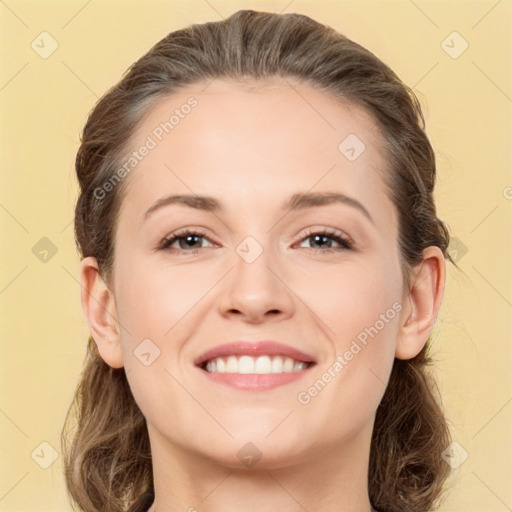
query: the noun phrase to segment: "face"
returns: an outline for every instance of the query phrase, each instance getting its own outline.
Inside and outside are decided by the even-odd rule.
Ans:
[[[356,106],[342,102],[304,84],[273,81],[264,87],[246,86],[227,80],[216,80],[208,86],[194,86],[159,101],[138,128],[132,149],[150,148],[139,152],[138,164],[125,176],[126,188],[116,228],[113,287],[123,363],[134,397],[146,418],[153,449],[199,455],[235,467],[242,466],[240,449],[264,455],[259,463],[268,467],[310,460],[318,454],[341,450],[370,436],[375,412],[384,392],[394,358],[404,292],[400,264],[397,214],[382,182],[386,167],[380,137],[372,118]],[[337,201],[299,200],[300,194],[339,194]],[[190,196],[195,202],[162,201],[168,196]],[[196,364],[206,357],[215,362],[210,372]],[[239,341],[217,353],[210,350]],[[175,113],[172,128],[164,124]],[[274,363],[275,374],[266,374]]]

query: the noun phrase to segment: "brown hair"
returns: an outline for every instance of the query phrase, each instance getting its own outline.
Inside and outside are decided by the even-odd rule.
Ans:
[[[412,90],[403,83],[392,70],[366,49],[331,28],[300,14],[280,14],[242,10],[223,21],[198,24],[170,33],[133,64],[120,81],[100,99],[88,117],[76,159],[76,168],[80,189],[75,214],[75,231],[77,246],[83,257],[94,256],[106,281],[110,279],[113,262],[114,234],[126,180],[100,199],[95,193],[121,165],[130,145],[130,138],[156,101],[189,85],[208,82],[218,77],[235,78],[242,81],[248,78],[294,77],[365,109],[376,122],[383,139],[389,168],[386,174],[388,190],[399,215],[399,237],[404,283],[409,285],[410,272],[428,246],[438,246],[448,260],[455,264],[448,252],[449,234],[445,225],[437,217],[433,196],[436,168],[434,152],[425,133],[425,124],[420,105]],[[96,351],[94,339],[90,336],[85,364],[62,434],[66,482],[70,496],[85,511],[107,511],[146,510],[154,493],[150,446],[145,420],[133,397],[123,368],[113,369],[104,362]],[[439,499],[449,468],[440,455],[450,442],[449,430],[430,371],[429,340],[423,350],[411,360],[395,360],[388,385],[377,411],[371,443],[368,482],[372,506],[382,512],[421,512],[429,510]],[[76,416],[76,431],[71,432],[69,425]]]

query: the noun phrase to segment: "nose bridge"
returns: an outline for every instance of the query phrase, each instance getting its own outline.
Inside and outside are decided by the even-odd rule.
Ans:
[[[257,239],[252,235],[247,235],[235,248],[236,256],[234,259],[234,274],[233,278],[234,284],[248,296],[259,294],[271,293],[271,289],[276,288],[275,277],[268,267],[275,268],[279,267],[279,258],[272,249],[268,236],[263,240],[260,234]]]
[[[283,277],[279,278],[282,273],[282,260],[270,241],[270,237],[266,236],[261,241],[262,235],[258,236],[259,240],[254,236],[248,234],[235,248],[235,253],[233,257],[233,269],[230,273],[229,283],[223,292],[222,308],[224,313],[235,310],[244,315],[253,319],[262,317],[268,312],[280,312],[286,316],[291,313],[293,302],[291,293],[283,282]]]

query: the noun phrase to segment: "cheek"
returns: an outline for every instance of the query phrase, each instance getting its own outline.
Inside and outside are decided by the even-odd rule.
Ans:
[[[353,338],[376,323],[380,331],[382,327],[381,316],[387,327],[387,320],[395,318],[396,312],[400,307],[394,304],[401,299],[400,276],[398,267],[385,260],[374,258],[353,265],[341,266],[338,271],[332,268],[327,269],[324,276],[319,272],[316,281],[320,286],[311,287],[307,295],[308,302],[320,317],[330,328],[335,339],[344,340]]]
[[[329,326],[328,335],[331,341],[332,357],[324,363],[325,369],[329,374],[324,376],[326,381],[333,382],[332,389],[337,389],[338,397],[347,403],[357,404],[359,400],[370,401],[375,407],[380,400],[394,360],[395,347],[399,329],[400,312],[403,308],[401,301],[401,281],[398,265],[392,265],[390,261],[381,260],[330,273],[322,292],[314,294],[311,298],[311,306],[325,324]],[[346,395],[346,390],[350,390],[350,396]]]
[[[118,297],[117,303],[119,320],[125,324],[134,342],[139,338],[153,337],[157,340],[162,340],[165,334],[197,304],[207,289],[208,281],[212,281],[211,286],[215,281],[211,279],[198,277],[198,273],[186,268],[171,267],[161,268],[157,265],[151,265],[143,261],[134,261],[130,266],[123,264],[119,265],[117,293]]]
[[[331,281],[324,297],[330,311],[324,310],[322,320],[331,327],[329,334],[332,355],[322,363],[314,379],[306,383],[297,396],[297,401],[310,413],[303,416],[303,429],[314,428],[314,422],[325,425],[324,438],[326,442],[340,436],[347,437],[354,435],[370,422],[384,394],[393,363],[401,308],[399,289],[390,287],[385,274],[371,276],[363,272],[358,272],[354,271],[343,276],[343,281]]]

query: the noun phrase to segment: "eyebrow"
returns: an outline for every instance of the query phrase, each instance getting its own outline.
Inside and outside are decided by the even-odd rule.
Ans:
[[[284,202],[281,208],[282,211],[293,211],[333,204],[340,203],[350,206],[358,210],[373,224],[375,223],[368,210],[356,199],[341,193],[333,192],[308,192],[304,193],[297,193],[291,196],[288,200]],[[181,194],[179,195],[171,195],[158,199],[143,215],[143,222],[154,212],[166,206],[177,204],[212,213],[224,211],[222,204],[216,198],[209,196],[201,196],[195,195]]]

